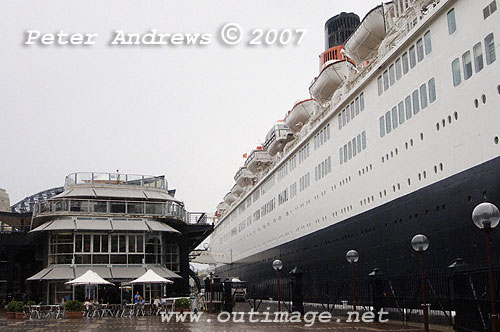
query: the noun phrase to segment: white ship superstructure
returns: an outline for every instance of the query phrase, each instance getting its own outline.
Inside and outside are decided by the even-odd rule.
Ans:
[[[452,1],[399,0],[380,5],[368,13],[358,28],[346,42],[342,54],[324,63],[319,75],[310,86],[311,97],[295,104],[283,123],[276,124],[267,136],[264,149],[255,151],[263,161],[258,163],[249,158],[244,169],[245,180],[235,177],[237,183],[218,208],[219,220],[212,235],[211,248],[214,252],[231,252],[233,263],[255,261],[261,252],[274,248],[282,248],[293,241],[308,236],[335,225],[344,225],[329,232],[328,245],[339,245],[340,256],[345,255],[341,241],[348,241],[353,248],[367,234],[386,231],[385,237],[397,239],[399,231],[393,225],[411,220],[417,223],[426,216],[450,207],[438,201],[423,210],[398,210],[402,217],[379,221],[377,225],[355,219],[381,207],[397,211],[398,207],[390,204],[496,158],[500,155],[500,113],[497,106],[500,102],[500,66],[496,58],[500,37],[500,17],[494,0]],[[450,185],[450,196],[457,194]],[[289,254],[294,250],[285,247]]]

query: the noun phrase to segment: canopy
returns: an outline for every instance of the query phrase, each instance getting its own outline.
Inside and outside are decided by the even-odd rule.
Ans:
[[[109,285],[113,285],[112,283],[107,281],[91,270],[89,270],[86,272],[81,276],[73,280],[67,282],[64,284],[77,285],[104,285],[102,284]]]
[[[158,275],[157,273],[150,269],[148,269],[147,272],[138,278],[128,283],[131,284],[148,284],[167,283],[173,283],[173,281],[164,278]]]

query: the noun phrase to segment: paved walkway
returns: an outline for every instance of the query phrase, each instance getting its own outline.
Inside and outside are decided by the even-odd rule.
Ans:
[[[76,320],[61,319],[57,320],[6,320],[4,316],[0,318],[0,331],[7,331],[11,332],[24,331],[40,332],[51,331],[69,331],[73,332],[96,331],[117,331],[121,332],[138,331],[207,332],[284,332],[306,331],[367,332],[385,331],[390,332],[413,332],[422,331],[423,327],[404,327],[400,324],[360,323],[320,323],[316,322],[313,326],[305,327],[303,323],[252,323],[216,322],[216,315],[204,315],[199,322],[194,323],[188,322],[183,323],[163,322],[159,316],[131,318],[114,318],[108,317],[104,318]]]

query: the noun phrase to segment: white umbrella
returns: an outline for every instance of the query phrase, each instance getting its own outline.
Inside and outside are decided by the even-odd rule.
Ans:
[[[95,272],[91,270],[89,270],[86,272],[81,276],[65,283],[65,284],[69,284],[74,286],[77,285],[115,285],[110,282],[107,281],[100,276]]]
[[[148,269],[143,275],[138,278],[134,280],[129,282],[129,284],[170,284],[174,282],[158,275],[157,273],[150,269]],[[150,288],[150,303],[151,301],[151,286]]]

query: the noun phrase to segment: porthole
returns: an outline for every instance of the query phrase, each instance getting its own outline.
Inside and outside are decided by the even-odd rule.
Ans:
[[[498,85],[497,88],[498,94],[500,94],[500,85]]]
[[[397,191],[396,190],[396,188],[393,184],[393,192]]]
[[[380,198],[382,198],[382,192],[379,192]]]
[[[440,128],[440,127],[439,123],[436,123],[436,128],[438,132]]]
[[[484,104],[486,104],[487,98],[486,100],[486,96],[484,93],[481,97],[483,105]]]
[[[430,212],[429,210],[426,210],[425,213],[426,216],[429,216]]]
[[[395,154],[398,155],[398,149],[396,147],[395,151]]]
[[[477,98],[476,100],[475,98],[474,103],[475,108],[478,108],[479,104],[479,102]]]
[[[358,171],[359,176],[361,176],[361,171]]]
[[[483,199],[486,200],[487,199],[486,196],[486,191],[484,191],[482,195],[483,195]]]
[[[400,184],[399,183],[397,184],[398,190],[400,190]]]
[[[409,177],[408,180],[407,179],[408,182],[409,187],[411,184],[411,180]]]
[[[405,148],[408,149],[408,144],[409,143],[405,142]]]
[[[384,163],[384,156],[382,156],[382,157],[381,160],[382,158],[382,163]]]
[[[414,219],[418,219],[418,214],[416,213],[414,217],[416,218]]]
[[[420,133],[420,137],[423,142],[424,139],[424,134],[422,133]]]
[[[434,166],[434,172],[437,173],[437,166]]]
[[[372,164],[369,165],[370,170],[372,170]]]
[[[442,210],[445,210],[446,206],[444,203],[442,206]]]
[[[438,205],[436,208],[436,211],[439,211],[440,207]]]
[[[499,138],[497,135],[494,139],[494,143],[497,144],[499,143]]]
[[[421,181],[421,173],[418,174],[419,181]]]
[[[366,166],[366,172],[370,171],[369,170],[368,166]],[[371,168],[371,165],[370,166]]]
[[[412,215],[410,215],[409,218],[409,220],[412,220]]]
[[[426,171],[424,171],[423,174],[424,180],[426,177]]]
[[[469,203],[472,202],[472,197],[470,194],[468,197],[468,201]]]
[[[413,139],[410,139],[410,146],[413,146]]]
[[[386,158],[388,161],[389,157],[389,156],[390,155],[386,154]]]
[[[385,188],[383,192],[385,197],[387,194]]]
[[[444,128],[446,124],[446,122],[443,118],[442,123],[442,127]]]
[[[458,114],[459,113],[455,112],[454,113],[455,120],[458,120]]]
[[[439,165],[440,171],[444,170],[443,169],[443,165],[441,162]]]
[[[390,154],[391,156],[392,159],[394,155],[393,151],[392,150]]]
[[[372,203],[374,200],[374,196],[372,194],[371,199]]]
[[[448,123],[451,123],[452,118],[450,117],[452,116],[448,116]]]

